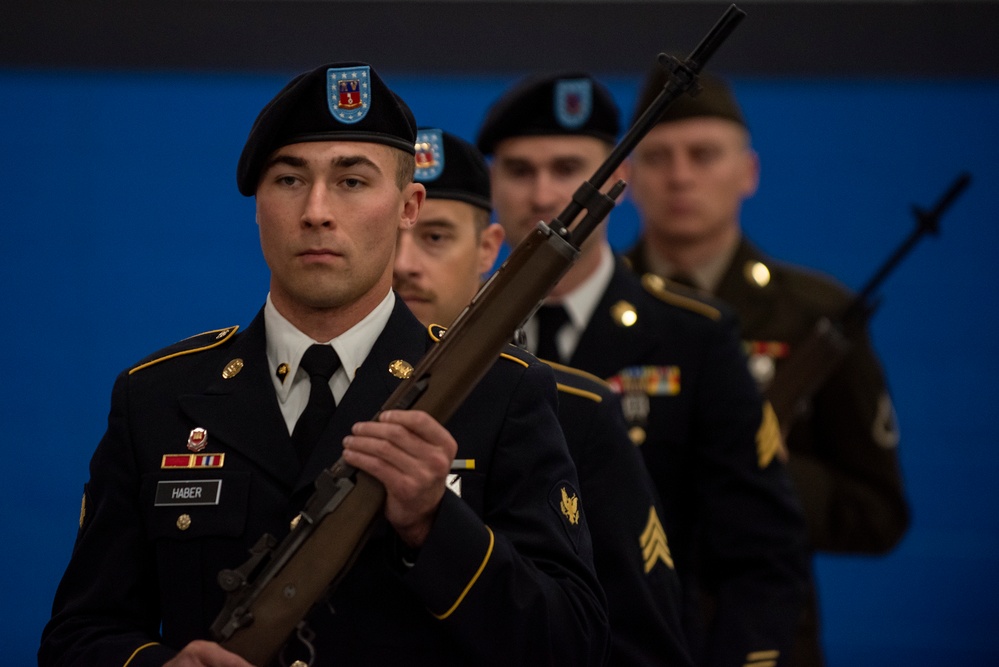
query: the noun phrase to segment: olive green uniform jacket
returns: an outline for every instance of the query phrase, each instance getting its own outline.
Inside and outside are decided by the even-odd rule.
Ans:
[[[806,513],[811,549],[837,553],[883,554],[897,544],[908,527],[909,518],[897,453],[897,428],[883,372],[865,328],[855,337],[843,362],[798,414],[785,442],[790,453],[789,470]],[[773,374],[778,376],[785,360],[812,331],[819,318],[838,316],[853,298],[846,289],[818,273],[772,260],[743,238],[714,295],[733,306],[739,317],[751,369],[765,391]],[[813,592],[800,627],[795,647],[795,665],[822,665],[818,632],[817,601]],[[627,255],[633,269],[640,274],[645,272],[644,247],[641,243]],[[768,268],[769,279],[755,279],[751,270],[759,262]]]

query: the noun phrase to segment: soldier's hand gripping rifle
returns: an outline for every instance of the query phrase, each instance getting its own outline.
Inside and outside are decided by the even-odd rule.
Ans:
[[[619,180],[604,195],[600,189],[670,103],[696,84],[698,71],[746,15],[733,4],[685,61],[659,55],[672,74],[664,89],[592,176],[578,188],[568,206],[550,224],[540,223],[476,294],[439,343],[429,351],[381,408],[424,410],[443,424],[454,413],[530,315],[577,258],[580,246],[614,206],[625,185]],[[228,594],[226,604],[212,626],[213,635],[226,648],[256,665],[268,664],[310,609],[336,586],[366,542],[370,528],[383,511],[385,489],[377,480],[340,459],[317,478],[314,491],[289,534],[280,542],[265,534],[251,550],[251,559],[235,570],[223,570],[218,579]]]
[[[852,343],[862,332],[878,305],[870,299],[874,292],[889,274],[912,249],[925,233],[938,234],[940,217],[970,183],[970,175],[962,172],[930,211],[924,211],[913,205],[913,213],[916,218],[916,227],[857,294],[837,318],[824,317],[819,319],[808,337],[795,346],[790,356],[779,366],[771,383],[765,392],[778,418],[782,434],[786,437],[795,421],[803,412],[809,401],[830,376],[837,370],[851,349]]]

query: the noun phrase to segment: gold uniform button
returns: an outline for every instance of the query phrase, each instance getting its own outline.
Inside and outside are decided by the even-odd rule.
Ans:
[[[634,446],[642,445],[646,439],[647,434],[644,428],[637,426],[629,428],[628,434]]]
[[[191,517],[186,513],[180,515],[177,520],[176,524],[178,529],[182,531],[186,530],[190,527],[191,523]]]

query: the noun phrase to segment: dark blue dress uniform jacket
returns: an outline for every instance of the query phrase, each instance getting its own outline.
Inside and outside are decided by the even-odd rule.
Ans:
[[[782,462],[758,452],[757,435],[763,416],[762,399],[747,368],[735,319],[725,307],[706,308],[702,301],[684,308],[687,299],[649,289],[620,262],[568,364],[609,380],[626,370],[661,374],[671,367],[678,369],[679,391],[650,391],[645,421],[629,418],[634,432],[644,431],[644,438],[635,438],[663,502],[667,535],[684,591],[684,623],[695,659],[706,665],[741,665],[774,660],[787,654],[809,574],[803,515]],[[623,301],[638,315],[633,326],[623,326],[616,315]]]
[[[611,629],[611,648],[608,664],[617,667],[685,667],[693,665],[681,623],[681,590],[662,522],[663,511],[653,484],[639,453],[629,439],[617,395],[599,378],[548,361],[554,370],[559,390],[558,414],[570,452],[576,464],[589,527],[593,542],[596,571],[606,596]]]
[[[116,379],[107,432],[93,457],[85,495],[85,511],[71,561],[57,592],[52,618],[43,633],[40,665],[160,665],[191,640],[210,637],[208,628],[224,604],[216,578],[220,570],[241,565],[262,532],[282,538],[311,491],[312,480],[341,454],[341,441],[355,421],[372,419],[399,381],[386,370],[397,358],[416,364],[433,340],[398,299],[391,319],[358,372],[310,461],[300,470],[269,376],[262,314],[240,335],[227,331],[178,343],[146,360],[163,359]],[[593,572],[591,546],[584,518],[572,522],[557,499],[577,497],[576,475],[555,415],[556,392],[550,368],[510,347],[446,425],[459,443],[457,459],[474,460],[474,469],[461,470],[461,498],[447,491],[431,532],[412,569],[403,565],[395,536],[384,521],[329,601],[313,610],[308,621],[316,633],[317,665],[599,665],[605,653],[607,625],[602,594]],[[181,507],[153,505],[158,481],[180,479],[222,479],[219,504]],[[163,455],[186,453],[188,433],[198,426],[208,430],[206,453],[225,453],[223,468],[174,471],[160,468]],[[238,375],[223,380],[222,369],[236,357],[245,363]],[[177,516],[187,513],[190,525],[182,531]]]

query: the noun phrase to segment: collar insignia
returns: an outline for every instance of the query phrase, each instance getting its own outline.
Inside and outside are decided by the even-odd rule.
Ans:
[[[406,379],[412,376],[414,369],[412,365],[402,359],[393,361],[389,365],[389,369],[390,374],[399,379]]]
[[[237,358],[230,361],[226,366],[222,372],[222,377],[225,379],[230,379],[236,376],[244,367],[243,359]]]

